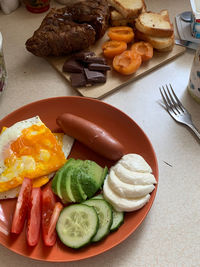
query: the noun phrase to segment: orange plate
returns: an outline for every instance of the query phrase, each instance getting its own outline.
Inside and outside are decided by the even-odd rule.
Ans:
[[[42,121],[53,131],[59,131],[56,121],[57,116],[65,112],[69,112],[94,122],[109,132],[124,145],[126,153],[137,153],[143,156],[150,165],[158,182],[158,168],[156,156],[152,146],[149,140],[143,131],[132,119],[122,112],[114,107],[103,102],[93,99],[73,96],[75,97],[59,97],[46,99],[29,104],[13,112],[0,121],[0,131],[3,126],[8,127],[17,122],[34,116],[39,115]],[[14,237],[9,234],[7,235],[2,232],[9,231],[16,200],[4,200],[0,202],[0,243],[9,249],[24,256],[39,260],[57,262],[67,262],[79,260],[91,257],[102,253],[119,244],[135,231],[145,218],[150,209],[156,194],[157,186],[152,193],[150,200],[143,208],[135,212],[126,213],[125,217],[125,221],[118,231],[112,233],[100,242],[88,246],[79,250],[74,250],[64,246],[58,239],[56,244],[51,248],[45,247],[41,237],[38,245],[34,249],[27,246],[25,229],[19,237]],[[85,159],[90,159],[95,161],[102,166],[112,166],[114,162],[106,160],[90,150],[80,143],[76,141],[71,152],[70,157]]]

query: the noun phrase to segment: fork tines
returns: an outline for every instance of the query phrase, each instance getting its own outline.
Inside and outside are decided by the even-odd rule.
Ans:
[[[170,83],[168,88],[168,85],[164,86],[167,88],[165,89],[163,85],[161,90],[161,87],[159,87],[160,92],[162,97],[167,110],[172,110],[176,115],[176,112],[180,113],[184,112],[185,109],[180,101],[176,95]],[[169,88],[170,86],[170,90]]]

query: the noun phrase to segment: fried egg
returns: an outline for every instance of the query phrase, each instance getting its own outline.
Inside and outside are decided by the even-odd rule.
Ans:
[[[7,195],[17,195],[19,191],[18,187],[22,184],[24,177],[33,179],[33,186],[41,186],[49,181],[50,177],[52,177],[55,171],[62,167],[71,150],[74,140],[73,138],[61,133],[52,133],[45,125],[38,116],[34,117],[17,123],[8,128],[3,127],[0,137],[0,199],[7,198],[5,193],[9,191],[11,194]]]

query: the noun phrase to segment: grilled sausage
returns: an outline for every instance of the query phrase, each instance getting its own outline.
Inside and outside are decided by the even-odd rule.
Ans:
[[[119,160],[123,155],[123,147],[113,136],[97,125],[87,120],[69,113],[65,113],[57,117],[57,123],[66,134],[73,137],[90,148],[92,150],[108,159],[113,160]]]

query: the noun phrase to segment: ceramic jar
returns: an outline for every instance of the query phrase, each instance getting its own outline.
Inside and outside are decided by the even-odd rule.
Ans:
[[[50,7],[50,0],[24,0],[24,3],[28,11],[32,12],[33,13],[39,13],[46,12]]]
[[[200,45],[196,52],[193,62],[190,75],[188,87],[188,90],[190,94],[196,101],[200,103]]]
[[[191,5],[192,9],[192,13],[191,30],[192,36],[195,38],[200,38],[200,1],[198,0],[190,0]]]

